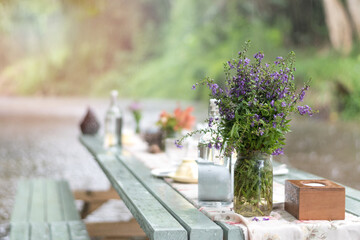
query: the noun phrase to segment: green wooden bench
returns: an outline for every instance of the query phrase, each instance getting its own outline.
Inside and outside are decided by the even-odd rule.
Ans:
[[[89,240],[85,225],[81,220],[77,211],[73,197],[68,184],[66,181],[59,181],[47,179],[36,179],[32,180],[21,180],[19,183],[15,203],[11,217],[11,221],[10,240]]]

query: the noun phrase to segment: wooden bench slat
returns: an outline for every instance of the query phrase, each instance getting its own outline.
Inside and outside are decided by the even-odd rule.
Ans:
[[[81,221],[75,205],[75,201],[70,190],[68,183],[65,181],[59,181],[48,179],[33,179],[19,181],[18,190],[11,220],[10,240],[15,240],[90,240],[84,223]]]
[[[46,201],[45,203],[46,195],[46,182],[42,179],[36,179],[32,181],[32,194],[30,206],[30,210],[29,219],[27,219],[31,222],[45,222],[46,220]]]
[[[16,222],[18,223],[11,224],[10,240],[30,240],[30,224],[25,222]]]
[[[135,158],[131,157],[118,155],[118,159],[124,167],[128,168],[135,177],[144,185],[146,189],[152,193],[155,197],[187,230],[189,234],[189,239],[193,240],[199,239],[218,240],[223,239],[223,232],[221,228],[202,213],[186,199],[163,180],[152,176],[150,170],[145,165]]]
[[[64,216],[62,203],[60,194],[59,192],[60,190],[58,186],[58,182],[54,180],[48,180],[46,183],[46,191],[47,195],[46,195],[47,215],[47,221],[50,222],[61,221],[65,220]]]
[[[64,220],[69,221],[76,220],[80,220],[80,217],[75,205],[74,198],[70,190],[68,183],[65,181],[59,181],[58,184],[62,201],[63,210],[64,214]]]
[[[183,240],[187,239],[187,232],[154,197],[151,193],[149,193],[145,187],[116,159],[114,155],[98,155],[97,160],[100,166],[108,177],[113,186],[117,191],[126,205],[133,215],[141,227],[150,239],[166,239]]]
[[[70,235],[67,222],[54,222],[50,224],[51,240],[72,240],[70,236]]]
[[[245,240],[245,237],[243,231],[237,226],[235,226],[228,224],[227,223],[218,221],[219,222],[215,222],[223,229],[224,233],[224,240]]]
[[[31,225],[30,229],[31,235],[30,240],[49,240],[50,238],[50,233],[49,224],[44,222],[33,222],[35,223],[31,223]]]
[[[13,210],[11,217],[11,222],[26,222],[29,217],[30,204],[31,200],[31,195],[32,185],[30,181],[22,180],[20,180],[18,184],[17,192],[14,205]]]
[[[86,227],[84,223],[80,221],[70,221],[72,222],[68,222],[68,227],[70,232],[71,238],[71,240],[88,240],[90,239],[87,233]]]

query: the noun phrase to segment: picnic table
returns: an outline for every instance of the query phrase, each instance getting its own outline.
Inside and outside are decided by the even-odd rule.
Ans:
[[[146,234],[151,239],[201,239],[218,240],[222,239],[237,240],[245,240],[250,238],[250,228],[256,232],[256,225],[249,225],[239,222],[235,224],[228,219],[220,217],[228,212],[232,209],[218,208],[220,209],[202,208],[197,201],[197,184],[179,184],[167,179],[157,178],[151,175],[151,169],[158,165],[155,154],[151,155],[143,151],[139,151],[135,148],[117,147],[109,149],[104,149],[102,139],[97,136],[81,135],[80,142],[90,151],[118,194]],[[360,239],[360,195],[360,191],[346,187],[346,206],[347,218],[350,223],[349,230]],[[279,185],[280,190],[286,179],[319,179],[318,176],[295,169],[290,169],[288,174],[274,177],[274,182]],[[264,225],[258,225],[258,228],[264,229]],[[342,222],[339,226],[348,226]],[[271,223],[280,227],[275,221]],[[275,167],[280,164],[274,162]],[[359,229],[353,232],[352,228]]]

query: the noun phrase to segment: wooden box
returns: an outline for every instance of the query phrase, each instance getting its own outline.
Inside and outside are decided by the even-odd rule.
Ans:
[[[343,220],[345,217],[345,188],[333,182],[323,179],[325,180],[286,180],[285,185],[285,210],[300,220]]]

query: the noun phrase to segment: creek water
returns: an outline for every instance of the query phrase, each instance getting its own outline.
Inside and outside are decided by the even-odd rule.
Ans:
[[[0,98],[0,225],[0,239],[5,226],[8,222],[15,197],[17,181],[21,178],[43,177],[62,178],[68,180],[72,189],[82,189],[103,190],[109,188],[109,183],[104,175],[91,156],[79,142],[77,137],[80,133],[78,125],[86,111],[87,106],[91,106],[97,114],[101,123],[108,103],[105,99],[80,99],[70,98],[66,99],[44,98]],[[360,190],[360,123],[330,123],[318,120],[299,118],[292,122],[292,132],[287,135],[287,144],[285,148],[285,155],[274,158],[279,161],[311,173],[333,180]],[[145,129],[153,126],[162,110],[172,111],[179,103],[175,101],[159,100],[142,100],[143,110],[142,128]],[[180,102],[183,108],[193,104],[195,108],[194,113],[198,120],[203,120],[207,115],[207,105],[188,102]],[[127,110],[130,100],[121,100],[120,104],[124,110],[125,120],[125,127],[134,128],[132,115]]]

